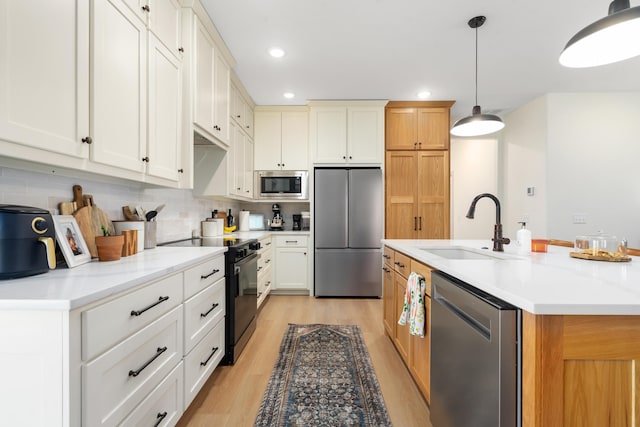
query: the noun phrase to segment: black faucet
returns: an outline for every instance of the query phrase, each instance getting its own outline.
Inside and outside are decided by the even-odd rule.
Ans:
[[[494,227],[494,236],[492,240],[494,243],[493,247],[493,251],[503,252],[503,244],[510,244],[510,239],[502,236],[502,229],[500,209],[500,203],[497,197],[489,193],[482,193],[475,197],[472,202],[466,216],[467,218],[472,219],[474,218],[476,203],[482,198],[487,197],[491,199],[495,202],[496,206],[496,223]]]

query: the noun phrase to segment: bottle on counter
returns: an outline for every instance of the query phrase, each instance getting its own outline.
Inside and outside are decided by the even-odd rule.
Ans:
[[[232,227],[234,224],[234,217],[232,216],[231,209],[228,210],[227,221],[227,225],[228,227]]]
[[[517,241],[518,252],[523,253],[529,253],[531,250],[531,234],[530,230],[526,229],[526,222],[517,222],[521,225],[521,229],[518,230],[516,239]]]

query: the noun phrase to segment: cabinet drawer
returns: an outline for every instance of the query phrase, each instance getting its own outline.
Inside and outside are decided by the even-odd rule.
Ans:
[[[223,278],[203,291],[186,301],[184,305],[185,323],[185,333],[184,337],[185,341],[184,350],[185,355],[190,352],[193,347],[225,316],[225,279]]]
[[[182,302],[182,273],[177,273],[143,288],[86,311],[82,312],[82,360],[89,360],[111,347],[136,331],[149,324]]]
[[[264,269],[265,269],[271,265],[272,261],[272,256],[273,252],[270,249],[265,252],[261,254],[260,255],[258,259],[257,266],[257,271],[259,275]]]
[[[390,267],[391,268],[393,268],[394,256],[394,250],[390,249],[390,248],[385,246],[383,249],[383,263]]]
[[[183,313],[182,304],[83,367],[82,377],[84,426],[108,426],[117,424],[143,400],[179,362],[182,356]]]
[[[266,238],[260,239],[259,242],[261,247],[260,248],[257,252],[260,256],[263,252],[270,250],[272,246],[272,240],[271,236]]]
[[[275,245],[278,247],[288,247],[292,246],[297,247],[307,247],[308,243],[308,236],[300,235],[289,235],[287,236],[275,236]]]
[[[184,378],[183,364],[181,361],[166,378],[165,377],[162,381],[120,425],[123,427],[153,426],[158,425],[167,426],[177,424],[184,410],[183,406]]]
[[[224,328],[224,322],[219,322],[188,355],[184,358],[185,384],[184,407],[188,407],[218,364],[224,355],[225,333]]]
[[[224,266],[224,256],[220,256],[200,264],[184,272],[184,297],[188,298],[194,295],[223,277],[225,273]]]
[[[432,292],[431,279],[431,274],[432,268],[415,260],[411,259],[411,271],[419,274],[424,277],[426,286],[426,294],[431,296]]]
[[[395,252],[394,257],[394,269],[399,273],[407,279],[410,273],[411,263],[411,258],[399,252]]]

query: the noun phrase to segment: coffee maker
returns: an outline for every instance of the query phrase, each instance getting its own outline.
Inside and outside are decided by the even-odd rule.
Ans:
[[[283,220],[280,212],[280,208],[279,204],[275,203],[272,205],[273,219],[272,217],[270,228],[273,230],[282,230],[284,221]]]
[[[300,214],[293,214],[293,225],[292,229],[295,230],[301,230],[302,228],[302,215]]]

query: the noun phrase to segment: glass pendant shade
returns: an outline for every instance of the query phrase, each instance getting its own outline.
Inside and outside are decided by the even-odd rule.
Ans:
[[[499,131],[505,126],[502,120],[498,116],[489,114],[482,114],[480,106],[474,106],[472,114],[457,121],[454,125],[450,132],[452,135],[461,137],[480,136],[490,134]]]
[[[609,15],[587,26],[570,39],[559,58],[560,64],[567,67],[578,68],[583,68],[609,64],[640,55],[640,6],[629,8],[629,0],[614,0],[609,6]]]

